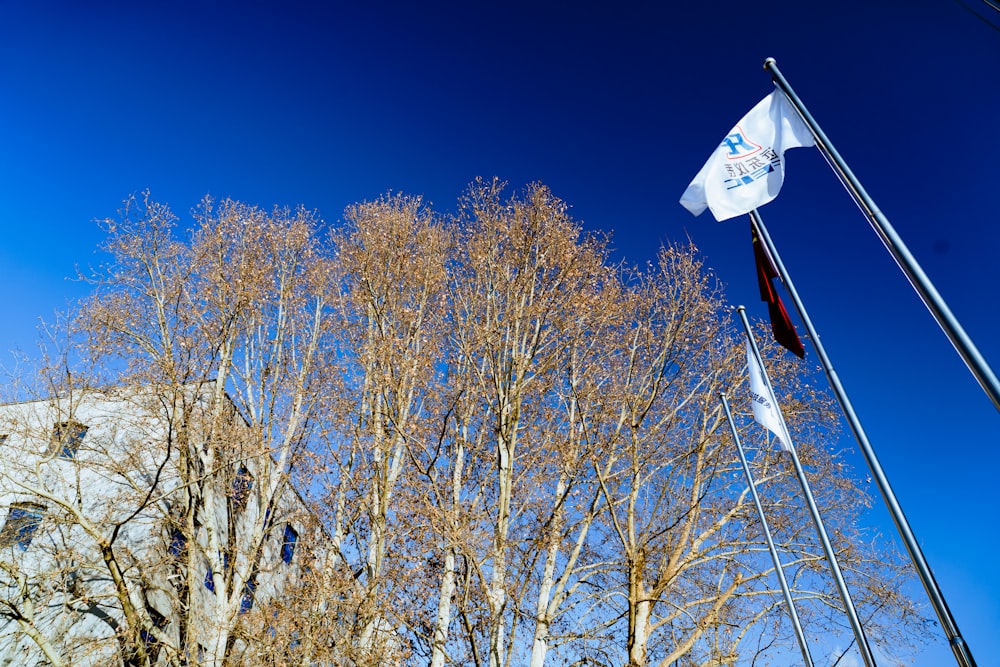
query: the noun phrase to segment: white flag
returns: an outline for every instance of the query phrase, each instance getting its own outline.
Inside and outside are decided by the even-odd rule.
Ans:
[[[698,216],[708,207],[718,222],[744,214],[773,200],[780,190],[784,176],[784,152],[791,148],[814,146],[814,140],[809,130],[782,92],[776,89],[749,111],[729,133],[692,181],[680,199],[680,203],[692,213]]]
[[[791,440],[787,435],[782,422],[776,400],[764,380],[764,374],[757,361],[748,339],[746,344],[751,400],[755,420],[774,434],[780,447],[786,451],[791,451]]]

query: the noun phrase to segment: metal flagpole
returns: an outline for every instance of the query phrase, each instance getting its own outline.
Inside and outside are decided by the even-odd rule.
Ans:
[[[728,402],[724,393],[720,393],[720,398],[730,425],[739,456],[760,521],[761,525],[791,619],[804,661],[805,667],[813,667],[813,663],[802,627],[787,582],[779,556],[775,546],[745,454]]]
[[[859,207],[867,217],[871,225],[960,355],[996,408],[1000,411],[1000,381],[966,333],[906,246],[839,154],[778,69],[773,58],[767,58],[763,67],[771,72],[775,83],[780,87],[814,136],[818,148]]]
[[[858,442],[863,455],[909,553],[914,566],[948,639],[953,652],[960,667],[977,667],[975,662],[961,634],[907,521],[863,427],[802,302],[782,262],[775,246],[758,212],[754,209],[749,215],[760,242],[764,243],[779,275],[793,301],[850,426]]]
[[[826,557],[830,565],[832,575],[839,592],[860,651],[866,667],[877,667],[873,655],[831,544],[829,538],[794,445],[790,440],[787,444],[794,469],[821,542]],[[736,310],[739,314],[754,356],[768,390],[773,398],[774,392],[764,365],[743,306],[738,306]],[[779,407],[777,411],[784,433],[788,436],[789,432],[783,414]]]

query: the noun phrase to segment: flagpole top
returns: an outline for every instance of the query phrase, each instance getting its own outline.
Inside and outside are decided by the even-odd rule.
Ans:
[[[776,64],[776,60],[772,57],[767,57],[764,62],[763,67],[766,71],[772,68],[772,66]]]
[[[743,312],[745,311],[745,307],[742,305],[740,305],[735,308],[736,312]]]

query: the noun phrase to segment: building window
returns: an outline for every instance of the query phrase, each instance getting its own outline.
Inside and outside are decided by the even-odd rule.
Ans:
[[[256,573],[246,582],[240,604],[239,614],[243,614],[248,612],[252,609],[254,601],[254,596],[256,588]]]
[[[45,513],[45,507],[34,503],[18,503],[10,506],[8,516],[4,526],[0,532],[0,547],[4,547],[16,545],[26,551]]]
[[[215,593],[215,588],[213,572],[211,565],[208,565],[204,585],[211,592]],[[229,560],[228,553],[222,553],[223,563],[223,568],[225,573],[228,573],[229,569]]]
[[[59,458],[68,459],[74,459],[80,443],[88,431],[88,427],[75,421],[68,421],[54,424],[47,454],[58,452]]]
[[[163,630],[166,626],[168,622],[166,618],[155,609],[151,607],[147,607],[148,612],[153,626],[159,630]],[[140,628],[140,637],[144,643],[147,649],[152,647],[156,640],[154,633],[150,632],[144,628]]]
[[[281,560],[287,564],[292,562],[296,545],[298,540],[298,533],[290,524],[286,524],[284,530],[282,547],[281,548]]]
[[[168,553],[174,557],[179,557],[183,554],[186,547],[186,538],[182,532],[176,527],[171,527],[169,530],[169,538]]]
[[[213,572],[211,566],[208,566],[205,578],[204,583],[205,588],[209,590],[210,592],[215,593],[215,588]]]
[[[241,464],[234,479],[231,497],[235,506],[241,509],[245,507],[249,498],[250,493],[253,487],[253,477],[244,465]]]

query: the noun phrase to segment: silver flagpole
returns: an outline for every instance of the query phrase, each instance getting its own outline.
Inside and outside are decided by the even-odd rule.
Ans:
[[[899,236],[854,175],[778,69],[773,58],[767,58],[763,67],[771,71],[774,81],[782,90],[810,130],[820,151],[857,204],[861,209],[880,238],[964,361],[996,408],[1000,411],[1000,381],[975,346]]]
[[[793,443],[787,442],[788,447],[793,466],[809,510],[812,517],[826,557],[830,565],[831,572],[839,592],[860,651],[866,667],[876,667],[876,663],[845,581],[811,490]],[[736,309],[739,314],[754,356],[762,373],[763,379],[772,396],[775,395],[744,309],[742,305]],[[789,434],[782,410],[776,405],[783,431]]]
[[[780,559],[772,538],[749,465],[746,458],[730,408],[728,401],[724,393],[720,393],[720,398],[730,425],[740,459],[760,521],[761,525],[791,619],[804,661],[805,667],[813,667],[813,663],[802,627],[787,582]]]
[[[962,667],[976,667],[975,661],[961,634],[907,521],[863,427],[802,302],[784,266],[759,213],[755,210],[749,214],[760,242],[764,243],[812,341],[824,369],[885,502],[909,553],[914,566],[942,626],[958,663]]]

